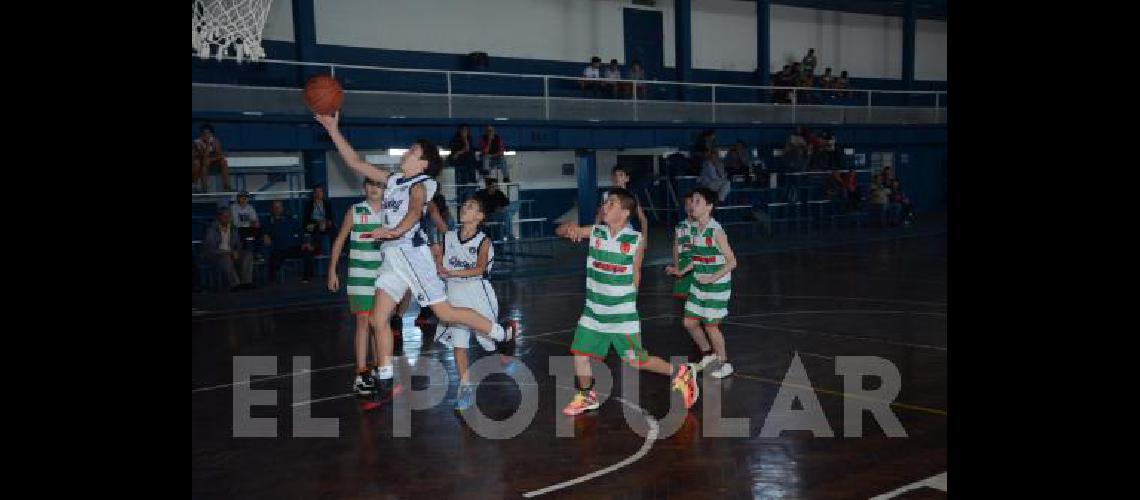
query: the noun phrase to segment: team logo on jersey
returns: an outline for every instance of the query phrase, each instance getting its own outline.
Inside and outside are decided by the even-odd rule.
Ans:
[[[469,249],[468,247],[469,253],[473,255],[477,254],[477,251],[478,249],[474,247],[470,247]]]
[[[622,242],[620,246],[620,253],[625,254],[629,253],[631,246],[628,242]]]
[[[705,238],[706,242],[706,246],[710,246],[709,247],[713,246],[713,238],[711,237],[707,237]]]
[[[387,210],[394,211],[398,211],[402,205],[403,200],[397,199],[389,199],[383,201],[382,205],[382,209]]]

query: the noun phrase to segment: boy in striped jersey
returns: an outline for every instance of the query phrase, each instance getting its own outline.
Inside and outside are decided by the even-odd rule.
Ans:
[[[689,225],[692,221],[691,201],[692,194],[691,192],[684,195],[684,206],[686,218],[680,221],[675,228],[674,243],[672,250],[673,264],[666,267],[666,272],[677,277],[673,290],[673,297],[683,301],[687,299],[692,280],[692,273],[677,273],[676,271],[687,267],[691,259],[692,247]]]
[[[567,415],[577,415],[600,406],[594,389],[589,357],[605,360],[612,345],[620,354],[623,360],[636,368],[672,376],[672,388],[681,392],[687,410],[699,396],[694,366],[688,363],[678,366],[676,370],[665,360],[648,354],[640,343],[640,320],[636,307],[641,265],[646,250],[643,235],[628,226],[629,217],[636,210],[637,202],[630,192],[621,188],[611,189],[602,209],[603,224],[582,227],[568,222],[557,229],[556,234],[576,242],[588,237],[589,245],[587,261],[587,290],[586,303],[577,327],[571,349],[574,354],[577,391],[573,399],[562,411]]]
[[[428,203],[438,188],[438,183],[430,177],[444,166],[437,147],[424,138],[413,143],[401,158],[398,172],[390,173],[364,161],[338,129],[339,113],[313,116],[325,128],[346,165],[372,180],[384,183],[385,187],[382,204],[383,218],[381,225],[369,235],[380,240],[384,258],[375,281],[376,291],[371,317],[372,325],[380,331],[380,365],[375,372],[381,398],[396,393],[392,360],[392,333],[386,321],[408,290],[421,305],[429,307],[441,322],[460,323],[497,342],[511,340],[519,327],[511,320],[506,327],[484,317],[471,309],[448,305],[444,281],[438,276],[423,224]]]
[[[375,389],[375,366],[370,370],[367,361],[369,330],[369,316],[374,300],[375,280],[383,259],[376,240],[368,234],[380,226],[382,215],[383,184],[366,178],[363,183],[365,200],[350,207],[346,212],[341,228],[330,253],[328,272],[328,288],[332,293],[339,290],[340,282],[336,272],[339,260],[346,240],[350,240],[349,247],[349,258],[346,281],[350,310],[355,319],[355,366],[357,375],[352,388],[360,395],[367,396]],[[394,333],[403,329],[398,313],[389,320]],[[379,335],[373,335],[373,356],[379,361]]]
[[[717,194],[708,188],[698,187],[692,193],[690,204],[694,221],[689,225],[692,248],[691,262],[682,270],[672,270],[675,277],[691,271],[694,277],[685,306],[684,325],[702,352],[706,354],[699,364],[697,369],[703,369],[717,360],[721,361],[721,366],[710,374],[715,378],[720,379],[733,374],[733,368],[728,359],[724,337],[718,326],[727,314],[727,306],[731,291],[731,272],[736,266],[736,261],[725,232],[719,223],[711,217],[717,198]],[[715,357],[709,355],[710,344]]]

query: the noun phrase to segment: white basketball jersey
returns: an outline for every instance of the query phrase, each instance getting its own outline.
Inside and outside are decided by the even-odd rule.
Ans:
[[[397,173],[389,176],[383,196],[383,226],[388,229],[393,229],[398,226],[407,214],[410,200],[410,192],[413,186],[423,182],[425,190],[424,204],[419,222],[397,239],[383,241],[381,245],[382,249],[404,246],[421,246],[427,244],[427,236],[423,228],[427,215],[427,203],[430,203],[438,187],[438,183],[430,177],[422,174],[406,179],[402,173]]]
[[[488,241],[485,233],[478,231],[469,239],[465,241],[460,239],[458,230],[451,230],[446,233],[444,240],[445,245],[444,254],[444,267],[450,271],[460,271],[473,269],[477,266],[479,248],[483,241]],[[449,278],[449,281],[473,281],[483,279],[489,274],[494,262],[494,246],[489,241],[488,256],[488,261],[484,275],[460,278]]]

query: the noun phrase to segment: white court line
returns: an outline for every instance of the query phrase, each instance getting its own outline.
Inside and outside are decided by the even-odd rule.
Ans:
[[[640,448],[632,455],[619,462],[602,469],[572,479],[523,494],[523,498],[532,498],[591,480],[622,468],[642,458],[648,453],[659,434],[659,426],[657,421],[644,409],[621,397],[612,396],[623,404],[640,412],[646,418],[648,429],[645,440]]]
[[[796,351],[801,355],[812,357],[820,358],[830,360],[834,360],[836,357],[818,354],[802,351]]]
[[[929,478],[913,483],[907,485],[887,493],[882,494],[871,498],[870,500],[887,500],[898,496],[909,491],[925,487],[932,488],[944,492],[948,492],[947,472],[943,472]]]
[[[916,348],[936,350],[946,352],[949,348],[942,346],[892,341],[891,340],[855,335],[847,335],[785,327],[760,324],[741,323],[730,321],[723,321],[722,324],[727,324],[752,328],[767,329],[792,333],[821,335],[836,338],[841,338],[847,340],[855,340]]]
[[[354,366],[354,362],[345,364],[295,372],[281,375],[259,378],[255,380],[248,380],[237,382],[193,389],[191,394],[200,392],[241,385],[246,385],[255,382],[291,377],[304,373],[311,373]]]

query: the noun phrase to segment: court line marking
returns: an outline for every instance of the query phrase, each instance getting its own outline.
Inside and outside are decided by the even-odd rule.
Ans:
[[[649,452],[659,435],[659,425],[656,419],[649,414],[646,410],[622,397],[610,395],[609,396],[625,405],[640,412],[646,420],[648,428],[644,441],[639,449],[632,455],[616,463],[602,469],[562,482],[536,490],[529,491],[523,494],[523,498],[532,498],[588,481],[623,468],[641,459]]]
[[[944,302],[922,301],[913,301],[894,299],[859,297],[825,296],[770,294],[734,292],[732,297],[768,297],[790,299],[819,300],[840,300],[862,302],[915,305],[945,308],[948,304]],[[581,296],[586,293],[582,292],[568,292],[544,294],[536,298],[575,296]],[[672,296],[672,291],[639,291],[639,296]]]
[[[847,340],[853,340],[916,348],[935,350],[944,352],[948,351],[948,347],[925,344],[909,343],[871,337],[852,335],[848,335],[779,326],[749,323],[743,323],[725,320],[721,323],[726,324],[751,328],[767,329],[791,333],[815,335],[842,339]]]
[[[346,398],[352,396],[356,396],[357,392],[350,392],[337,395],[321,398],[291,403],[289,407],[296,407],[314,404],[327,401]],[[540,384],[519,383],[511,382],[485,382],[478,383],[478,386],[530,386],[539,386]],[[445,384],[426,384],[422,387],[431,387],[440,386],[449,387],[454,384],[449,383]]]
[[[941,473],[926,479],[909,484],[887,493],[881,494],[871,498],[870,500],[887,500],[898,496],[909,491],[925,487],[932,488],[944,492],[948,492],[947,471]]]

